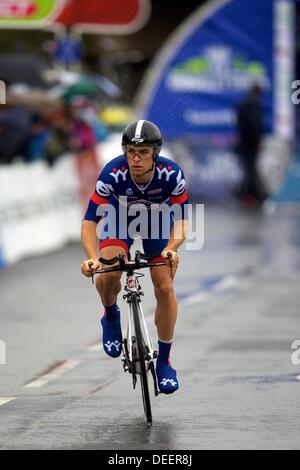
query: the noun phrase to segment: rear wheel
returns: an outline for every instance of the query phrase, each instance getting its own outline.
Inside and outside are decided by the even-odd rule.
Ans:
[[[145,357],[147,353],[143,340],[140,322],[139,308],[137,299],[133,299],[132,305],[134,322],[136,342],[137,352],[139,362],[140,366],[140,379],[143,401],[144,410],[148,426],[152,426],[152,417],[150,397],[148,384],[147,371],[146,366]]]

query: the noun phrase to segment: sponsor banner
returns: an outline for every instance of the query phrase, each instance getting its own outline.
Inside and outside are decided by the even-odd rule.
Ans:
[[[139,96],[138,102],[140,114],[157,123],[161,128],[166,138],[171,139],[206,133],[214,134],[220,132],[232,133],[235,129],[235,111],[238,104],[255,82],[264,88],[264,111],[266,132],[273,131],[273,5],[276,0],[222,0],[210,2],[192,14],[190,18],[183,23],[159,55]]]
[[[55,22],[67,26],[75,26],[76,31],[83,32],[117,34],[126,34],[135,32],[142,28],[149,18],[151,10],[151,5],[150,0],[112,0],[108,1],[88,0],[88,7],[80,0],[70,0],[66,3],[65,7],[57,17]]]
[[[37,162],[30,164],[21,163],[10,166],[0,166],[0,186],[1,190],[0,213],[0,263],[7,264],[12,264],[25,257],[48,252],[60,248],[69,241],[79,240],[82,211],[78,196],[79,184],[73,157],[66,156],[61,158],[55,166],[50,169],[44,162]]]
[[[64,5],[66,4],[66,0],[0,0],[0,27],[3,28],[7,27],[16,28],[40,28],[48,24],[50,24],[59,13]]]
[[[150,0],[112,0],[108,1],[90,0],[86,3],[81,0],[0,0],[0,28],[7,28],[21,29],[28,28],[44,28],[57,29],[63,26],[73,27],[79,32],[83,32],[117,34],[126,34],[136,32],[146,23],[149,18],[151,10]]]
[[[210,199],[220,199],[221,193],[225,199],[238,180],[239,166],[235,157],[237,137],[236,112],[239,104],[246,96],[253,84],[259,84],[264,92],[262,101],[264,133],[268,135],[274,134],[281,139],[290,140],[295,136],[293,109],[291,101],[291,82],[293,65],[294,35],[293,23],[294,13],[294,0],[212,0],[197,10],[177,28],[152,65],[138,95],[137,104],[137,113],[139,117],[154,121],[161,129],[165,139],[179,143],[178,147],[182,148],[182,154],[188,154],[190,169],[183,161],[182,165],[186,174],[190,174],[191,193],[195,198]]]

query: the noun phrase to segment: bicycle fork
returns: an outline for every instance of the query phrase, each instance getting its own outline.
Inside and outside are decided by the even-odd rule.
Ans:
[[[127,284],[125,288],[127,293],[122,298],[127,300],[128,308],[128,318],[126,334],[123,340],[123,353],[121,359],[123,366],[124,372],[128,372],[132,374],[133,388],[135,389],[137,380],[137,376],[140,372],[140,367],[137,352],[135,331],[134,326],[133,311],[132,306],[133,302],[136,302],[142,333],[143,342],[145,347],[145,357],[144,357],[147,367],[147,372],[150,371],[153,379],[155,396],[158,396],[159,392],[157,384],[157,380],[154,363],[154,360],[157,356],[157,352],[154,348],[150,337],[143,312],[140,298],[143,294],[135,276],[127,276]],[[133,279],[134,277],[135,285]]]

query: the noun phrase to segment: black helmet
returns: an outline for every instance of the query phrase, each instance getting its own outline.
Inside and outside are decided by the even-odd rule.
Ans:
[[[126,145],[152,145],[154,150],[154,156],[156,157],[159,153],[161,149],[162,145],[162,140],[161,133],[158,127],[153,123],[149,121],[145,120],[139,120],[127,126],[127,127],[124,131],[122,139],[122,148],[125,155],[126,151]]]

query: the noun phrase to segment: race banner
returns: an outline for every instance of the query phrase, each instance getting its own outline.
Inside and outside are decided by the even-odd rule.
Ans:
[[[67,0],[0,0],[0,28],[11,28],[15,29],[22,28],[41,28],[51,23],[60,12]]]
[[[235,127],[235,109],[239,101],[249,90],[253,83],[259,83],[264,88],[264,104],[267,130],[272,131],[273,101],[273,0],[221,0],[210,2],[191,15],[179,28],[170,41],[159,55],[139,96],[139,110],[142,115],[157,123],[161,128],[164,135],[169,139],[196,134],[222,132],[232,132]]]
[[[148,20],[150,16],[151,8],[150,0],[112,0],[108,1],[104,0],[89,0],[87,9],[87,4],[81,0],[69,0],[61,12],[56,18],[56,23],[68,26],[72,26],[77,31],[83,33],[89,33],[125,34],[132,33],[141,29]]]
[[[291,0],[217,0],[213,0],[201,7],[182,23],[159,53],[150,70],[138,95],[137,102],[138,116],[154,121],[161,129],[164,137],[171,142],[176,142],[173,149],[175,153],[178,141],[184,144],[180,149],[178,157],[190,180],[196,196],[223,198],[225,193],[233,186],[237,184],[241,174],[235,154],[236,140],[236,115],[239,104],[246,96],[253,85],[259,85],[262,90],[263,122],[265,135],[275,133],[292,139],[293,131],[293,111],[290,98],[287,94],[289,83],[292,59],[286,60],[287,49],[292,50]],[[290,118],[290,133],[287,132],[287,123]],[[280,100],[280,105],[276,103],[275,98]]]
[[[0,0],[0,28],[28,29],[32,29],[36,28],[41,29],[45,28],[56,30],[63,27],[71,27],[80,32],[120,34],[125,34],[132,33],[138,30],[148,21],[151,10],[150,0],[112,0],[108,1],[102,0],[90,0],[86,3],[81,0]]]

